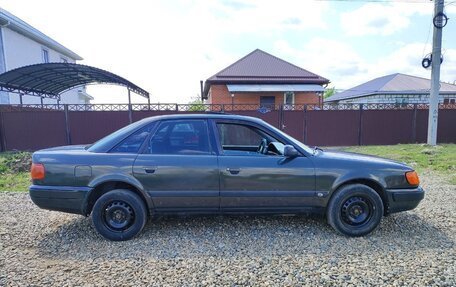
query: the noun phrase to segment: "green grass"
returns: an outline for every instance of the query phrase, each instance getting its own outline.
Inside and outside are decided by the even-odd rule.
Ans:
[[[452,184],[456,185],[456,144],[444,144],[434,147],[422,144],[408,144],[406,145],[382,146],[368,146],[350,147],[342,148],[342,150],[359,153],[374,155],[392,159],[407,163],[418,171],[431,170],[439,173],[448,178],[448,181]]]
[[[31,183],[30,176],[30,174],[25,172],[19,172],[21,173],[11,174],[2,174],[0,177],[0,192],[9,191],[17,191],[26,192]]]
[[[4,153],[0,153],[0,192],[9,191],[15,191],[26,192],[28,188],[31,183],[29,171],[30,167],[31,159],[31,153],[21,152],[15,153],[9,152]]]

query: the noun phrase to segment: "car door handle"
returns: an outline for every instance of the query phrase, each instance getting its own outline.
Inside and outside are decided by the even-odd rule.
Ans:
[[[148,168],[144,168],[145,173],[150,174],[152,174],[156,172],[156,168],[154,167],[146,167]]]
[[[234,175],[239,174],[240,170],[239,168],[227,168],[226,170],[232,174]]]

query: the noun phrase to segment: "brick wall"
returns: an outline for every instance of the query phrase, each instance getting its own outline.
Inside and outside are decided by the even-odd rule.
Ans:
[[[275,105],[284,104],[284,92],[273,92],[251,93],[235,93],[234,98],[234,104],[260,104],[260,96],[275,96]],[[228,90],[226,85],[211,85],[210,91],[209,93],[208,104],[232,104],[232,98],[230,93]],[[319,104],[319,96],[314,92],[295,92],[295,104]]]

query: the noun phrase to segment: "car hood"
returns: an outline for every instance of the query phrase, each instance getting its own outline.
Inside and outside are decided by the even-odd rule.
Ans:
[[[376,156],[362,154],[349,152],[335,151],[320,151],[317,156],[322,157],[326,159],[332,159],[340,161],[358,162],[372,165],[376,165],[378,166],[396,168],[410,170],[414,169],[402,162],[397,161]]]

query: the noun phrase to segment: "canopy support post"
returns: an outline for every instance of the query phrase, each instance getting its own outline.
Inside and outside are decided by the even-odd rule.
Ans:
[[[150,111],[151,110],[150,103],[150,96],[147,97],[148,103],[148,110]]]
[[[41,106],[42,110],[44,108],[43,103],[43,97],[40,97]]]
[[[130,89],[127,89],[128,93],[128,107],[129,123],[131,124],[133,122],[132,119],[132,111],[131,98],[131,94]]]
[[[21,93],[19,93],[20,103],[20,105],[23,105],[23,94]]]

